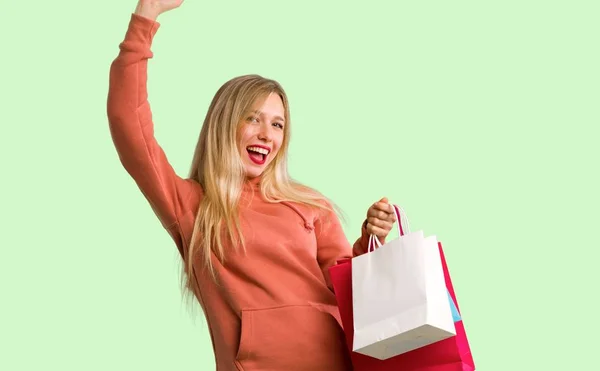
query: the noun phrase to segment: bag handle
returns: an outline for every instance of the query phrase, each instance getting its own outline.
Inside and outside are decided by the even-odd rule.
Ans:
[[[404,214],[404,220],[408,231],[408,221],[406,215],[400,207],[395,204],[392,204],[396,218],[398,232],[399,236],[403,236],[405,234],[404,229],[402,223],[402,217]],[[370,233],[368,247],[368,252],[370,252],[376,248],[382,247],[382,245],[378,238],[374,235]]]

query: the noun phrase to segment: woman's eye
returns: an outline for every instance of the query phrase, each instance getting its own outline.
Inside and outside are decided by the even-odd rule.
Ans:
[[[254,116],[250,116],[252,117],[249,117],[246,119],[250,122],[258,122],[258,118]]]
[[[281,129],[283,129],[283,124],[279,123],[275,123],[273,124]]]

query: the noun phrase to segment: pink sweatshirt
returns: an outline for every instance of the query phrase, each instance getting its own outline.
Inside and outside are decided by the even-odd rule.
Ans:
[[[245,185],[241,203],[240,217],[247,245],[247,256],[230,248],[224,266],[213,255],[213,262],[218,275],[217,285],[206,271],[198,254],[195,265],[195,295],[203,308],[210,330],[217,370],[338,371],[351,369],[335,297],[329,282],[327,269],[338,260],[364,253],[369,238],[364,228],[359,239],[351,246],[344,234],[337,217],[331,212],[329,224],[325,225],[322,213],[298,204],[273,204],[265,202],[258,191],[258,179]],[[154,136],[151,110],[147,98],[147,62],[153,55],[150,49],[153,38],[159,27],[157,22],[133,14],[118,56],[111,65],[108,101],[108,115],[111,134],[121,162],[138,186],[183,256],[187,253],[196,213],[203,191],[197,182],[179,177],[174,171]]]

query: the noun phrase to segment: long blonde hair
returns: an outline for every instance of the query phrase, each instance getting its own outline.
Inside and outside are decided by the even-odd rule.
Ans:
[[[274,93],[279,95],[283,102],[285,118],[283,141],[277,154],[261,176],[260,191],[265,200],[272,202],[288,201],[301,203],[322,209],[337,210],[335,205],[318,192],[291,179],[287,167],[287,154],[290,138],[290,113],[287,95],[279,82],[256,75],[245,75],[228,80],[216,93],[210,105],[199,136],[190,170],[190,179],[197,181],[203,189],[203,197],[200,203],[188,252],[184,258],[186,283],[187,289],[193,289],[189,277],[193,267],[192,263],[195,255],[201,253],[205,268],[216,278],[213,263],[211,259],[213,252],[222,263],[227,255],[226,246],[245,249],[245,244],[238,216],[238,204],[246,177],[237,140],[237,133],[241,119],[258,99],[265,99],[270,94]]]

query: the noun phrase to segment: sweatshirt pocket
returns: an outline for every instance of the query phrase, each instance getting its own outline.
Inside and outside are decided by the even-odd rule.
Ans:
[[[236,359],[239,368],[245,371],[263,370],[286,371],[339,371],[351,369],[343,332],[335,318],[330,314],[319,310],[309,305],[295,305],[263,309],[242,310],[242,316],[240,341]]]

